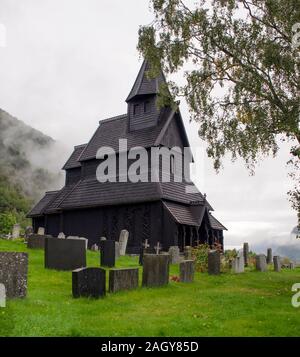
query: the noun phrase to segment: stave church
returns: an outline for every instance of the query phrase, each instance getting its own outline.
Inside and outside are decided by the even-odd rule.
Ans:
[[[153,248],[159,241],[164,251],[171,246],[179,246],[181,252],[186,245],[193,246],[203,243],[213,244],[218,243],[223,246],[223,231],[227,229],[212,215],[213,209],[206,198],[186,176],[182,167],[175,169],[178,155],[182,155],[190,147],[179,107],[159,107],[157,103],[160,85],[166,81],[162,72],[155,80],[148,77],[149,63],[145,60],[142,65],[132,88],[126,100],[127,106],[127,113],[100,121],[94,134],[88,143],[76,146],[63,167],[65,171],[65,186],[59,190],[46,192],[44,196],[32,209],[28,215],[32,220],[33,229],[36,233],[39,227],[45,227],[45,233],[55,237],[61,232],[68,236],[78,236],[87,238],[89,246],[99,243],[100,237],[104,236],[108,239],[118,240],[121,229],[129,230],[129,237],[127,249],[128,253],[139,253],[141,245],[147,238]],[[96,175],[100,164],[104,164],[108,157],[99,158],[97,154],[100,147],[108,147],[115,152],[116,157],[120,159],[125,157],[129,166],[136,161],[120,150],[120,139],[127,141],[126,151],[141,147],[149,153],[154,148],[166,148],[170,154],[160,157],[157,176],[158,180],[133,180],[124,180],[124,173],[120,174],[120,163],[117,168],[116,180],[100,181]],[[150,173],[153,169],[151,165],[151,155],[149,155],[148,165]]]

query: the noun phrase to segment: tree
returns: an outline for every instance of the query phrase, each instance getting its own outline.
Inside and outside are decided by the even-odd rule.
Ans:
[[[276,155],[279,148],[278,139],[291,142],[291,161],[295,170],[291,173],[295,181],[295,188],[290,191],[290,197],[300,219],[299,163],[300,155],[299,94],[300,90],[299,69],[299,54],[300,34],[296,32],[300,27],[300,0],[202,0],[198,2],[175,0],[150,0],[154,10],[155,18],[151,25],[140,27],[138,49],[151,64],[150,77],[155,76],[161,68],[167,75],[185,70],[185,84],[181,86],[169,81],[169,87],[172,98],[184,96],[189,108],[191,119],[199,123],[199,136],[208,143],[207,154],[214,159],[214,165],[217,170],[221,167],[221,160],[227,152],[231,153],[233,160],[240,156],[252,171],[255,164],[263,155]],[[171,100],[165,89],[161,87],[161,105]]]

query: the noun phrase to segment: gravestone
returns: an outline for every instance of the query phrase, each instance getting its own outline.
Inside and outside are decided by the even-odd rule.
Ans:
[[[27,240],[29,236],[33,234],[33,227],[29,226],[27,226],[25,230],[25,237]]]
[[[32,249],[44,249],[45,247],[45,240],[46,238],[50,238],[53,236],[47,235],[41,235],[33,234],[28,238],[27,243],[27,248]]]
[[[91,247],[91,251],[96,251],[94,252],[99,251],[99,248],[97,244],[93,244]]]
[[[243,273],[244,271],[245,264],[244,261],[244,257],[243,255],[235,258],[232,262],[232,272],[237,274],[239,273]]]
[[[195,265],[195,264],[194,260],[184,260],[179,264],[180,276],[180,281],[183,282],[187,283],[192,282],[194,281]]]
[[[294,268],[295,270],[295,266],[294,262],[290,262],[289,265],[289,269],[293,270]]]
[[[112,267],[116,266],[115,265],[115,241],[111,240],[106,240],[101,242],[101,266]]]
[[[219,275],[220,273],[221,264],[220,257],[220,252],[215,250],[211,250],[213,251],[209,251],[208,256],[208,274],[213,275]]]
[[[256,270],[259,271],[263,272],[267,271],[267,265],[266,256],[263,254],[259,254],[261,255],[256,255]]]
[[[248,266],[249,260],[249,245],[248,243],[244,243],[243,247],[244,261],[246,267]]]
[[[170,262],[172,264],[178,264],[180,261],[180,251],[178,246],[172,246],[169,248]]]
[[[129,232],[126,230],[122,230],[120,234],[119,242],[120,244],[120,256],[124,256],[126,255],[127,241],[128,243]]]
[[[267,264],[272,264],[273,260],[272,250],[273,249],[269,248],[267,250]]]
[[[106,237],[100,237],[99,249],[101,250],[102,249],[102,245],[103,241],[106,241],[107,240]]]
[[[109,272],[109,292],[115,293],[116,292],[122,290],[129,290],[138,288],[138,277],[139,269],[137,268],[126,268],[122,269],[111,269]]]
[[[66,237],[64,233],[62,232],[60,232],[57,237],[59,239],[65,239]]]
[[[192,260],[192,247],[190,246],[185,246],[184,249],[184,259],[187,260]]]
[[[82,268],[72,271],[72,292],[74,298],[85,297],[90,297],[97,298],[104,297],[106,293],[106,273],[105,269],[99,268]]]
[[[150,249],[150,244],[148,244],[148,239],[146,239],[144,243],[141,245],[139,257],[139,265],[143,265],[143,260],[144,254],[150,253],[149,247]]]
[[[12,239],[18,239],[20,236],[20,231],[21,227],[20,224],[14,224],[12,230]]]
[[[73,236],[69,236],[65,239],[80,240],[81,240],[85,242],[85,248],[87,251],[88,247],[88,239],[84,238],[85,237]]]
[[[115,259],[117,260],[120,256],[120,245],[118,241],[115,241]]]
[[[43,227],[39,227],[38,230],[37,234],[40,235],[45,235],[45,228]]]
[[[0,308],[5,308],[6,306],[6,289],[4,284],[0,283]]]
[[[27,291],[28,262],[28,253],[4,252],[0,252],[0,284],[5,285],[6,295],[7,298],[22,298],[26,297]]]
[[[45,238],[45,268],[51,269],[62,270],[68,271],[86,267],[86,253],[85,240],[71,239]]]
[[[160,286],[167,285],[169,281],[169,254],[159,254],[161,255],[153,254],[145,254],[143,261],[143,270],[142,285],[148,287],[155,287]]]
[[[280,256],[275,256],[273,257],[274,267],[274,271],[279,272],[281,271],[281,265]]]

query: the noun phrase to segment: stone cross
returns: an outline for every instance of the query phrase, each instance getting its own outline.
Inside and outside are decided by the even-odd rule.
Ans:
[[[155,247],[154,247],[156,251],[156,253],[158,256],[161,249],[162,249],[160,245],[160,243],[159,241]]]
[[[147,238],[143,244],[144,249],[146,249],[150,247],[149,243],[148,245],[148,240]]]

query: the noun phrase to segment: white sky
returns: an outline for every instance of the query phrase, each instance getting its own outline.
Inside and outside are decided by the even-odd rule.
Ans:
[[[97,127],[99,120],[126,112],[125,100],[131,88],[141,64],[136,48],[139,25],[150,23],[152,19],[147,0],[9,0],[0,0],[0,24],[5,25],[7,34],[7,46],[3,49],[0,45],[0,107],[33,127],[54,138],[65,143],[71,151],[72,146],[87,142]],[[286,194],[291,186],[287,178],[286,162],[289,158],[289,146],[285,144],[277,157],[264,160],[257,169],[255,177],[251,177],[241,162],[232,164],[229,160],[225,160],[224,170],[218,175],[213,171],[211,162],[204,156],[204,176],[196,180],[200,190],[207,193],[208,199],[215,209],[215,215],[230,230],[224,234],[227,245],[238,245],[246,241],[260,248],[289,240],[291,230],[296,224],[296,213],[291,210]],[[181,110],[192,147],[204,146],[197,135],[197,127],[195,123],[189,124],[189,118],[186,106],[182,103]],[[62,153],[59,166],[67,157]]]

